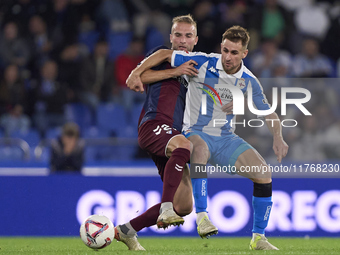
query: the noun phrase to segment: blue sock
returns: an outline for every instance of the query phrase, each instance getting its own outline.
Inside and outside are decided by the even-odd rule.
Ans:
[[[193,178],[192,180],[191,178],[193,188],[193,192],[195,203],[196,213],[202,212],[206,212],[207,210],[207,178]]]
[[[270,214],[272,207],[272,197],[257,197],[253,196],[252,203],[254,212],[253,223],[253,228],[252,232],[255,233],[265,234],[265,228],[267,227]]]

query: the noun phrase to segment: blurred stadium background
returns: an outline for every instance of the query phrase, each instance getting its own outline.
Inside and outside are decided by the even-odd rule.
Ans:
[[[130,72],[149,50],[161,44],[169,45],[169,35],[172,17],[191,13],[197,22],[199,41],[194,51],[218,52],[221,36],[225,29],[236,24],[247,27],[252,37],[245,63],[260,79],[270,101],[271,87],[293,86],[306,88],[311,91],[312,98],[306,106],[313,116],[304,116],[294,107],[288,109],[288,115],[279,117],[298,120],[298,127],[283,129],[284,137],[291,148],[283,164],[296,166],[315,163],[326,164],[326,173],[321,176],[310,174],[295,175],[283,174],[274,180],[274,198],[275,205],[268,232],[278,236],[340,236],[340,191],[339,187],[340,141],[340,85],[340,1],[324,0],[315,1],[255,0],[206,1],[186,0],[2,0],[0,6],[0,199],[2,219],[6,219],[0,235],[78,235],[79,223],[90,214],[103,213],[114,219],[115,224],[125,222],[160,200],[161,186],[156,169],[146,153],[140,150],[137,143],[137,122],[143,103],[143,95],[129,91],[125,86],[125,80]],[[237,178],[214,178],[210,185],[210,212],[222,235],[251,235],[251,182]],[[51,140],[60,137],[62,124],[70,121],[77,123],[85,143],[85,161],[81,173],[50,173]],[[256,148],[270,164],[275,164],[271,137],[265,128],[245,128],[238,126],[236,132]],[[192,213],[183,227],[165,232],[149,228],[143,234],[196,235],[194,217]],[[338,169],[329,174],[330,165]]]

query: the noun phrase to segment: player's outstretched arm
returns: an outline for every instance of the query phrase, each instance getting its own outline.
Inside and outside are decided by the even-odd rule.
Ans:
[[[281,124],[280,120],[277,114],[275,112],[265,117],[266,121],[266,123],[269,129],[273,136],[273,149],[279,163],[281,163],[282,159],[282,158],[286,156],[288,152],[288,147],[287,143],[283,140]]]
[[[126,81],[127,86],[132,90],[143,93],[144,91],[143,84],[141,80],[141,76],[143,72],[155,66],[156,66],[165,61],[171,62],[171,57],[173,50],[169,50],[161,49],[154,53],[144,60],[143,59],[142,63],[133,70]]]
[[[158,71],[152,70],[150,69],[143,72],[141,76],[141,80],[143,84],[148,84],[152,83],[171,78],[175,78],[182,75],[196,76],[198,74],[198,70],[194,67],[195,63],[194,61],[190,60],[175,68],[167,69]]]

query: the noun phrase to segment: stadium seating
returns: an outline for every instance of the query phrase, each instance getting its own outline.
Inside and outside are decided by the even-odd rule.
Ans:
[[[18,146],[6,145],[0,145],[0,161],[20,161],[25,160],[25,154],[23,150],[19,147]]]
[[[45,138],[48,139],[54,139],[58,138],[61,134],[61,127],[56,127],[48,129],[45,135]]]
[[[164,45],[164,39],[162,35],[156,28],[150,27],[147,32],[145,47],[146,48],[146,52],[148,52],[158,46],[163,45]]]
[[[93,52],[94,50],[95,45],[99,38],[100,34],[98,31],[89,31],[85,32],[81,32],[79,35],[78,39],[79,43],[83,44],[87,46],[90,52]]]
[[[118,104],[110,103],[101,103],[97,108],[97,126],[98,128],[109,132],[109,134],[116,135],[117,135],[119,129],[127,126],[127,118],[124,107]]]
[[[109,36],[108,34],[109,50],[109,57],[111,60],[115,60],[117,56],[125,51],[129,45],[132,38],[132,33],[130,32],[118,32],[120,33],[112,32],[110,30]]]
[[[109,136],[109,132],[108,131],[104,129],[100,129],[97,127],[93,126],[93,127],[88,128],[82,131],[81,133],[81,137],[86,138],[104,138]]]
[[[40,141],[40,135],[38,131],[34,129],[31,129],[25,132],[19,131],[13,131],[10,135],[10,137],[14,138],[18,138],[23,140],[27,142],[30,147],[34,147],[38,145]]]
[[[132,110],[132,123],[130,124],[136,128],[137,128],[138,122],[144,103],[138,103],[140,104],[135,104]]]
[[[66,106],[65,113],[67,122],[68,121],[72,121],[78,124],[81,130],[85,129],[89,127],[93,124],[93,116],[92,116],[90,108],[86,105],[81,103],[73,103],[71,104],[67,104]]]

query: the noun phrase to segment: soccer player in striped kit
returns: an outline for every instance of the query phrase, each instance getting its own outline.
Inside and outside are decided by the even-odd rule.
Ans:
[[[250,244],[250,249],[257,250],[277,250],[278,248],[269,243],[264,234],[267,226],[272,206],[272,180],[270,172],[241,172],[242,167],[255,166],[268,169],[266,162],[256,150],[241,138],[234,134],[234,128],[230,123],[236,117],[233,113],[233,86],[241,90],[243,94],[249,93],[256,108],[263,111],[271,109],[269,105],[258,80],[244,65],[242,60],[249,53],[247,48],[250,38],[247,30],[239,26],[232,26],[222,35],[221,54],[192,53],[168,50],[161,50],[151,56],[131,74],[127,82],[128,86],[141,87],[140,74],[157,64],[167,61],[175,67],[185,62],[191,61],[199,71],[198,75],[190,78],[186,100],[186,107],[184,117],[184,132],[193,144],[194,149],[192,161],[191,176],[196,168],[204,167],[208,163],[221,166],[235,166],[238,174],[253,180],[253,208],[254,212],[253,223],[253,234]],[[288,151],[288,146],[283,139],[279,117],[273,112],[267,115],[262,116],[266,121],[268,127],[273,136],[273,148],[279,163]],[[206,189],[207,180],[201,175],[195,191],[195,185],[193,181],[196,208],[202,208],[203,219],[207,219],[206,206],[207,197],[206,192],[198,192]],[[206,110],[202,111],[202,98],[206,98]],[[216,120],[225,120],[222,124],[216,125]]]
[[[142,75],[142,80],[146,85],[146,100],[139,119],[138,130],[138,141],[141,148],[145,150],[150,154],[158,169],[161,178],[163,182],[163,191],[161,203],[156,204],[141,215],[124,224],[117,226],[115,238],[119,241],[123,242],[128,246],[129,250],[144,250],[136,238],[136,233],[142,229],[156,224],[160,228],[165,228],[171,225],[179,225],[184,223],[182,216],[192,213],[192,188],[189,171],[187,163],[190,159],[190,152],[191,142],[181,134],[185,104],[185,100],[187,89],[187,82],[180,76],[185,75],[193,76],[199,73],[190,62],[184,63],[177,68],[172,68],[169,63],[162,63]],[[192,51],[198,40],[195,22],[190,15],[185,15],[174,18],[170,38],[172,45],[172,49],[179,50]],[[143,92],[145,87],[141,86],[136,91]],[[167,47],[162,46],[153,50],[154,52]]]

